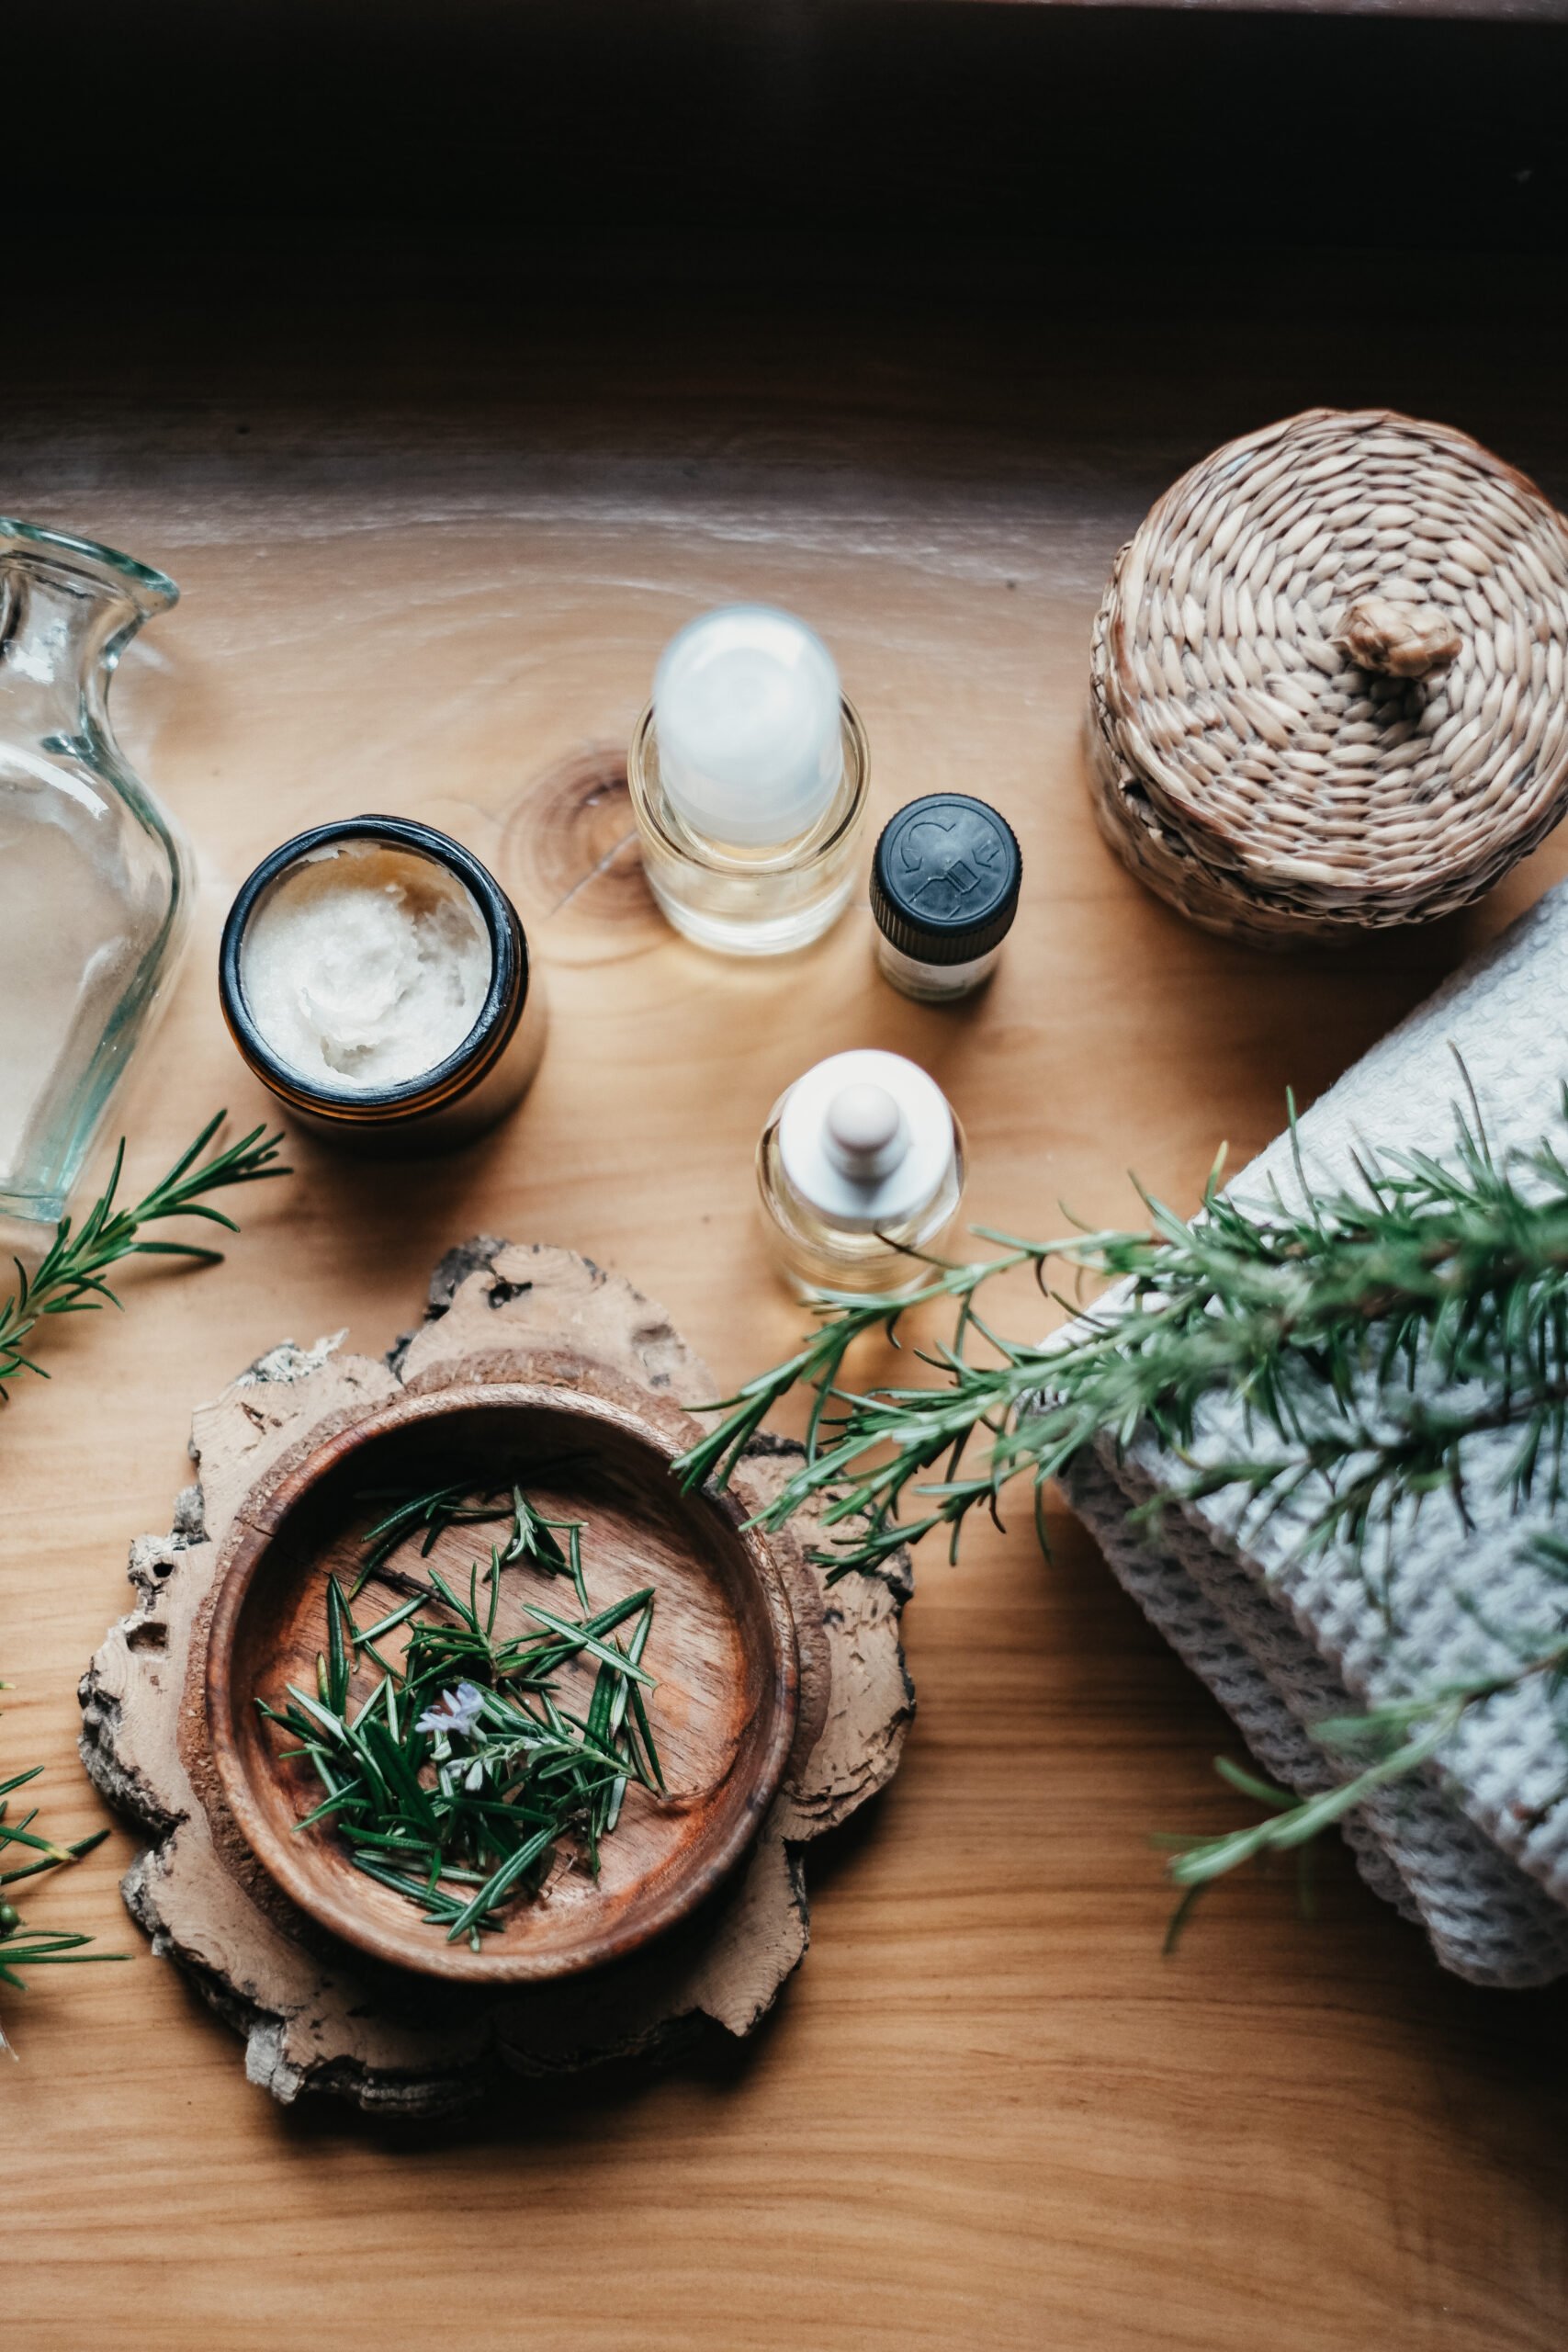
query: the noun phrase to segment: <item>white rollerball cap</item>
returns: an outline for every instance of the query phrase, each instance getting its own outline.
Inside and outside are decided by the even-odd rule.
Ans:
[[[781,610],[753,604],[717,607],[690,623],[666,646],[656,671],[653,701],[662,786],[679,817],[709,840],[747,847],[782,845],[807,831],[828,808],[841,780],[840,684],[835,662],[820,639],[800,620]]]
[[[897,1054],[868,1048],[840,1053],[813,1067],[789,1090],[780,1118],[777,1142],[784,1173],[794,1189],[821,1215],[854,1229],[873,1231],[909,1217],[936,1193],[947,1174],[954,1148],[953,1113],[941,1089],[918,1065]]]

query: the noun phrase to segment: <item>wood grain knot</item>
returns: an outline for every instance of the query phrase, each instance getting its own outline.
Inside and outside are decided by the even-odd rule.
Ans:
[[[638,953],[669,936],[647,886],[627,785],[625,748],[595,744],[570,754],[529,781],[504,815],[501,850],[502,876],[531,934],[543,933],[550,954],[574,962]]]

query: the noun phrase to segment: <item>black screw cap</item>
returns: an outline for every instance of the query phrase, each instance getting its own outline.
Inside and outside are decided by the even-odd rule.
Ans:
[[[891,944],[914,960],[938,966],[958,965],[984,956],[1004,938],[1015,917],[1021,878],[1021,856],[1017,840],[1004,818],[982,800],[954,792],[941,792],[910,802],[889,821],[878,840],[873,862],[871,905],[878,927]]]

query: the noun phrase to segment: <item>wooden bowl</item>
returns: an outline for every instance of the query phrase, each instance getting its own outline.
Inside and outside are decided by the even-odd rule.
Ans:
[[[777,1790],[794,1734],[797,1702],[796,1639],[783,1579],[764,1537],[743,1527],[744,1509],[728,1495],[682,1494],[668,1470],[683,1440],[625,1407],[558,1385],[466,1385],[405,1397],[329,1440],[261,1503],[241,1512],[243,1532],[217,1599],[207,1662],[205,1701],[214,1763],[231,1815],[265,1869],[299,1908],[339,1938],[402,1970],[490,1985],[558,1978],[626,1956],[689,1914],[741,1860]],[[539,1896],[511,1903],[478,1953],[423,1921],[419,1907],[360,1871],[330,1823],[297,1828],[321,1792],[308,1765],[279,1760],[293,1741],[259,1713],[258,1697],[283,1707],[286,1683],[314,1692],[316,1657],[327,1648],[326,1574],[335,1570],[346,1592],[361,1566],[360,1533],[385,1510],[367,1492],[462,1476],[485,1489],[516,1481],[549,1517],[582,1519],[584,1578],[595,1608],[649,1583],[658,1593],[645,1664],[658,1679],[649,1707],[670,1794],[660,1803],[633,1783],[615,1833],[604,1841],[598,1883],[581,1867],[557,1868]],[[524,1629],[523,1598],[574,1611],[570,1589],[523,1565],[503,1573],[497,1632]],[[500,1528],[448,1529],[430,1556],[454,1588]],[[355,1613],[362,1625],[397,1604],[398,1588],[367,1585]],[[585,1704],[590,1669],[571,1667],[561,1678],[569,1706],[578,1674]],[[404,1574],[425,1569],[413,1542],[394,1556]],[[380,1677],[367,1660],[354,1679],[362,1698]]]

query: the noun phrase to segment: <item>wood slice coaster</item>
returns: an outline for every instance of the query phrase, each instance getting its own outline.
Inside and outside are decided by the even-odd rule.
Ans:
[[[399,1396],[470,1383],[547,1382],[629,1405],[692,1438],[699,1426],[674,1399],[712,1397],[714,1382],[661,1311],[624,1282],[565,1250],[482,1238],[447,1254],[432,1278],[425,1324],[382,1361],[283,1341],[194,1416],[191,1446],[201,1481],[178,1497],[172,1532],[135,1540],[129,1572],[139,1604],[111,1630],[82,1683],[84,1762],[100,1791],[152,1838],[121,1883],[132,1917],[245,2040],[247,2075],[287,2104],[307,2090],[336,2092],[371,2111],[428,2116],[474,2103],[502,2065],[520,2075],[570,2073],[613,2059],[670,2056],[713,2023],[743,2039],[769,2010],[809,1941],[803,1848],[843,1821],[894,1775],[915,1702],[899,1641],[899,1614],[912,1587],[907,1554],[895,1555],[887,1579],[852,1574],[830,1590],[791,1532],[774,1540],[788,1582],[799,1654],[800,1713],[785,1776],[750,1859],[698,1913],[629,1959],[555,1984],[482,1990],[390,1968],[342,1943],[300,1913],[262,1869],[227,1812],[209,1750],[204,1698],[207,1640],[219,1585],[250,1511],[326,1438],[375,1413]],[[778,1491],[801,1449],[764,1436],[750,1446],[735,1484],[752,1509]],[[794,1523],[808,1544],[815,1531],[809,1510]]]

